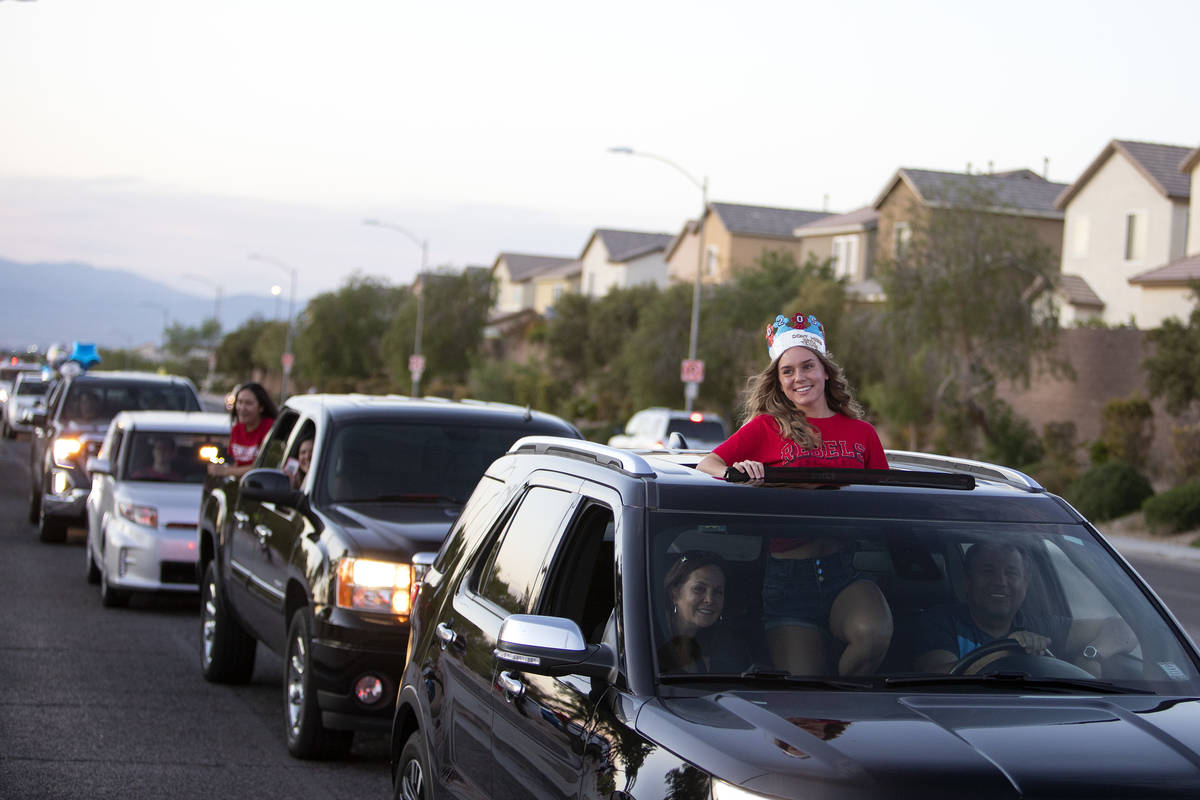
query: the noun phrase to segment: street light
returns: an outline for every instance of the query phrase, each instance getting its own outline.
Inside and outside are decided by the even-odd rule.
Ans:
[[[278,322],[279,312],[280,296],[282,292],[282,287],[277,284],[275,284],[270,287],[270,294],[275,297],[275,305],[274,320]]]
[[[414,347],[414,351],[409,363],[410,372],[412,376],[412,384],[411,393],[412,397],[420,397],[420,381],[424,368],[424,360],[421,353],[423,320],[423,294],[419,282],[427,267],[428,247],[428,239],[420,239],[403,227],[376,219],[363,219],[362,224],[369,226],[386,228],[401,233],[415,244],[421,248],[421,260],[420,271],[414,283],[414,289],[417,299],[417,314]]]
[[[285,345],[281,360],[282,374],[280,393],[282,402],[288,398],[288,379],[294,360],[294,356],[292,352],[294,325],[294,305],[297,273],[295,268],[275,258],[259,253],[250,253],[247,258],[272,264],[283,270],[290,275],[290,286],[287,331]]]
[[[693,298],[689,339],[688,361],[696,362],[697,350],[702,273],[705,252],[704,245],[704,226],[708,208],[708,180],[706,176],[699,180],[678,164],[660,155],[635,150],[630,147],[609,147],[609,153],[639,156],[659,161],[675,169],[702,192],[702,207],[697,228],[698,248],[696,270],[693,289]],[[685,409],[689,412],[693,411],[694,401],[698,394],[699,381],[686,381],[685,386]]]
[[[167,307],[161,304],[150,301],[142,301],[139,305],[160,310],[163,316],[163,323],[161,339],[161,357],[165,359],[166,349],[167,330],[169,323],[169,311]]]

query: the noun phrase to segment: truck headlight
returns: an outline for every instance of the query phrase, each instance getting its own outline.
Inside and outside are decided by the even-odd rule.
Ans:
[[[72,437],[59,437],[53,443],[53,458],[56,465],[69,468],[75,466],[72,460],[75,457],[83,450],[83,443],[81,439]]]
[[[154,528],[158,528],[157,512],[156,508],[124,502],[117,503],[118,512],[120,516],[136,524]]]
[[[336,601],[338,606],[355,610],[408,616],[411,608],[409,589],[413,584],[412,564],[399,563],[357,558],[344,558],[339,561],[337,572]]]

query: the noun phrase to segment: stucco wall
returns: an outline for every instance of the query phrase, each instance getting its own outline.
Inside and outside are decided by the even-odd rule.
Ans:
[[[1191,173],[1190,197],[1190,220],[1186,250],[1187,255],[1200,254],[1200,161]]]
[[[624,287],[629,287],[652,284],[664,289],[667,284],[667,266],[664,256],[664,251],[659,250],[625,262]]]
[[[699,236],[694,232],[689,231],[671,254],[671,258],[667,262],[668,281],[692,283],[694,281],[697,262],[697,251],[700,245]]]
[[[581,285],[580,291],[591,297],[603,297],[613,286],[624,286],[624,267],[610,264],[607,250],[600,236],[595,236],[582,256]]]
[[[496,282],[497,290],[495,308],[496,312],[502,314],[512,313],[521,309],[520,303],[522,296],[521,291],[514,291],[514,285],[511,280],[506,261],[502,258],[493,270],[493,276]]]

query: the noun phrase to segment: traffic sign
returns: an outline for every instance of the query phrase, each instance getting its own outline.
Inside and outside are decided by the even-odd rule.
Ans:
[[[704,379],[704,361],[697,359],[686,359],[681,362],[681,380],[685,383],[702,383]]]
[[[410,373],[419,374],[423,372],[425,367],[425,359],[423,355],[418,354],[414,354],[409,357],[408,366]]]
[[[294,354],[290,352],[283,352],[281,359],[281,364],[286,375],[290,372],[294,364]]]

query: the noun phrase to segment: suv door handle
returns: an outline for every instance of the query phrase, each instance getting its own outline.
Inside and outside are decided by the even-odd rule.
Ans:
[[[525,688],[522,681],[514,676],[509,672],[503,670],[498,677],[498,682],[503,690],[508,700],[512,700],[522,695]]]
[[[250,520],[249,514],[239,510],[234,510],[233,516],[237,524],[243,526],[248,524]]]
[[[440,641],[442,650],[445,650],[449,645],[454,643],[457,639],[457,635],[446,623],[442,622],[437,625],[435,630],[437,637]]]
[[[267,548],[267,541],[272,535],[271,529],[262,524],[260,524],[255,526],[254,531],[258,539],[260,547],[265,551]]]

